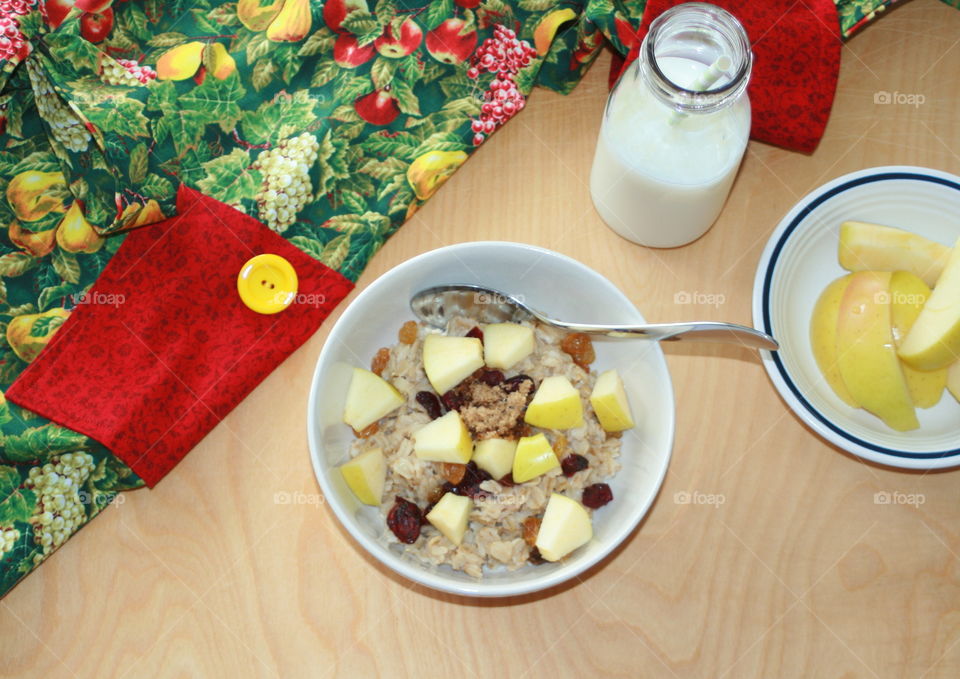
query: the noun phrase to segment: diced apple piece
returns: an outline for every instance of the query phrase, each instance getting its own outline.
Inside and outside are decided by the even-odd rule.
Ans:
[[[512,467],[512,475],[514,483],[523,483],[539,476],[554,468],[559,467],[560,463],[549,442],[543,432],[533,436],[523,437],[518,441]]]
[[[524,418],[525,422],[533,426],[550,429],[568,429],[583,426],[583,408],[579,392],[565,376],[552,376],[544,379],[526,410]]]
[[[890,290],[892,327],[895,342],[898,348],[914,324],[931,292],[929,287],[917,275],[904,271],[894,271],[891,277]],[[912,400],[917,407],[928,408],[938,404],[947,383],[947,369],[928,371],[919,371],[904,362],[903,369]]]
[[[448,492],[438,501],[427,515],[426,519],[454,544],[459,546],[468,527],[469,515],[474,504],[469,497],[463,496]]]
[[[837,333],[839,369],[843,380],[856,402],[897,431],[908,431],[919,427],[914,408],[900,362],[897,357],[892,335],[889,290],[891,272],[864,272],[853,274],[843,297],[839,311]]]
[[[347,394],[343,417],[343,421],[357,431],[361,431],[402,405],[405,401],[404,397],[391,385],[380,377],[370,371],[359,368],[354,368]]]
[[[484,365],[482,342],[478,339],[470,337],[455,337],[431,334],[425,337],[423,344],[423,362],[426,376],[438,394],[443,395]]]
[[[616,370],[612,369],[600,374],[591,393],[590,400],[602,428],[609,432],[617,432],[626,430],[635,426],[623,382]]]
[[[340,471],[348,486],[360,501],[368,505],[380,505],[386,476],[386,464],[381,448],[370,448],[339,467]]]
[[[839,250],[839,263],[846,269],[853,272],[866,270],[887,271],[905,270],[918,275],[930,288],[935,285],[950,255],[950,248],[913,233],[892,227],[856,221],[845,221],[840,227]]]
[[[821,294],[816,303],[811,320],[810,333],[812,352],[819,368],[827,383],[844,403],[855,408],[859,407],[843,381],[838,364],[837,333],[837,326],[841,301],[851,278],[849,274],[833,281]]]
[[[591,540],[593,535],[591,517],[585,508],[578,501],[553,492],[548,502],[537,536],[535,545],[543,558],[555,562]]]
[[[528,356],[534,351],[535,345],[534,331],[530,328],[519,324],[509,323],[498,323],[485,326],[483,343],[485,364],[489,367],[508,370]]]
[[[487,471],[495,479],[499,480],[511,472],[518,442],[497,438],[490,438],[479,441],[475,447],[472,459],[480,469]]]
[[[429,423],[414,433],[414,451],[417,457],[430,461],[466,464],[471,458],[473,446],[469,431],[456,410],[452,410]]]
[[[947,387],[950,392],[957,401],[960,401],[960,360],[949,367],[947,373]]]
[[[959,238],[943,271],[913,326],[900,347],[899,356],[913,368],[930,371],[948,367],[960,357],[960,246]]]

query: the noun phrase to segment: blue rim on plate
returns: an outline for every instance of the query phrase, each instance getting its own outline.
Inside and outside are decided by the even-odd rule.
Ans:
[[[864,185],[887,181],[907,180],[938,184],[960,193],[960,178],[947,173],[915,167],[881,167],[856,172],[840,177],[811,192],[790,211],[771,236],[761,257],[755,281],[754,308],[754,322],[764,331],[777,338],[771,317],[771,295],[775,268],[784,248],[802,223],[818,206],[843,193]],[[768,373],[782,395],[787,396],[777,381],[787,388],[797,404],[787,403],[816,430],[830,441],[858,456],[883,464],[911,468],[937,468],[960,465],[960,448],[925,452],[903,450],[876,444],[854,435],[839,426],[814,406],[803,393],[785,366],[778,352],[764,352],[764,364]],[[798,404],[805,412],[796,409]],[[814,418],[812,422],[803,415]]]

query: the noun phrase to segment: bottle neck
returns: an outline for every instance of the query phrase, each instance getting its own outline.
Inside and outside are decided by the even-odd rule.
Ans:
[[[657,99],[670,108],[682,114],[703,114],[712,113],[731,106],[744,94],[751,74],[753,56],[746,31],[736,18],[721,8],[706,3],[692,2],[677,6],[660,15],[652,24],[641,46],[637,66],[641,78]],[[698,78],[682,80],[665,68],[667,60],[684,59],[703,64]]]

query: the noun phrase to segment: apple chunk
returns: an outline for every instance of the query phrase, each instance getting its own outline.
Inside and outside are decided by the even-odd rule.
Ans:
[[[837,329],[840,305],[852,275],[849,274],[835,280],[826,287],[816,302],[811,320],[810,329],[811,348],[817,364],[827,383],[841,400],[848,405],[855,408],[859,407],[843,381],[838,364]]]
[[[885,271],[905,270],[917,275],[929,286],[934,286],[950,255],[950,248],[913,233],[892,227],[856,221],[847,221],[841,224],[838,255],[841,266],[852,272],[868,270]]]
[[[838,347],[838,364],[842,378],[855,401],[897,431],[908,431],[919,427],[914,408],[900,362],[897,357],[892,333],[889,288],[891,272],[864,272],[853,274],[842,299],[838,317],[837,339]]]
[[[549,429],[568,429],[583,426],[583,408],[579,392],[565,376],[552,376],[544,379],[526,410],[524,418],[525,422],[530,425]]]
[[[512,475],[514,483],[524,483],[560,466],[559,461],[544,433],[540,433],[533,436],[523,437],[518,441],[512,465]]]
[[[482,344],[479,339],[468,337],[455,337],[432,334],[425,336],[423,346],[423,362],[426,376],[438,394],[443,395],[475,371],[484,365]]]
[[[600,374],[591,393],[590,400],[601,426],[605,431],[612,432],[624,431],[633,427],[634,423],[623,382],[616,370],[612,369]]]
[[[906,271],[894,271],[891,277],[890,289],[892,329],[895,342],[898,347],[914,324],[931,292],[929,287],[916,275]],[[930,408],[938,403],[947,384],[947,368],[931,371],[919,371],[904,363],[902,367],[912,399],[917,407]]]
[[[441,498],[426,516],[426,519],[454,544],[459,546],[467,530],[469,517],[473,504],[470,498],[449,492]]]
[[[348,389],[343,417],[343,421],[357,431],[361,431],[397,408],[405,402],[404,398],[394,387],[377,375],[367,370],[359,368],[354,368],[350,384]]]
[[[960,401],[960,360],[950,366],[947,371],[947,387],[950,392],[957,401]]]
[[[486,366],[506,370],[511,368],[528,356],[534,351],[535,345],[534,331],[530,328],[519,324],[509,323],[497,323],[484,326],[484,355]]]
[[[557,561],[579,547],[589,542],[593,535],[591,517],[585,508],[577,501],[554,492],[550,497],[536,539],[536,546],[543,558],[549,561]]]
[[[385,483],[386,469],[385,459],[380,448],[370,448],[339,467],[340,471],[348,486],[358,499],[365,504],[375,506],[380,504]]]
[[[517,442],[499,438],[489,438],[478,442],[475,447],[472,459],[480,469],[487,471],[495,479],[501,479],[511,471],[517,447]]]
[[[469,431],[456,410],[452,410],[429,423],[414,433],[414,451],[417,457],[430,461],[466,464],[471,458],[473,446]]]
[[[945,267],[930,296],[900,347],[899,354],[909,365],[919,370],[936,370],[947,367],[960,357],[960,249],[955,245]]]

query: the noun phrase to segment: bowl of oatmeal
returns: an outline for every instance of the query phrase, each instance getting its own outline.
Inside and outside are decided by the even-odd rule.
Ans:
[[[361,547],[399,574],[433,589],[469,596],[511,596],[554,587],[599,563],[634,531],[657,496],[669,463],[674,433],[673,389],[662,351],[655,342],[586,338],[534,323],[523,323],[524,328],[494,328],[473,318],[456,317],[442,330],[416,321],[408,300],[419,290],[443,284],[474,284],[508,292],[555,317],[591,323],[644,323],[637,308],[605,277],[570,258],[538,247],[508,242],[474,242],[445,247],[404,262],[372,283],[349,305],[331,331],[317,362],[308,402],[308,434],[313,467],[329,508]],[[619,421],[600,393],[612,379],[614,372],[633,422]]]

